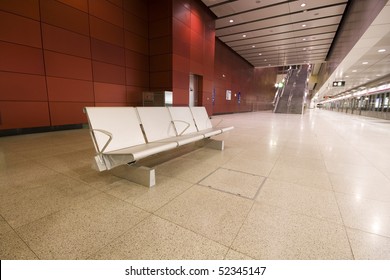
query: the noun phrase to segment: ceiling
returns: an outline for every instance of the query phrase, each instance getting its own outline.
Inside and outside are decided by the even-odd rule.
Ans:
[[[390,0],[385,6],[352,49],[332,74],[322,88],[318,90],[316,98],[320,101],[327,96],[331,97],[350,94],[362,89],[366,89],[385,84],[390,84]],[[332,81],[345,81],[345,87],[332,87]]]
[[[324,62],[348,1],[344,0],[292,0],[238,0],[234,1],[216,0],[202,0],[217,17],[215,25],[217,37],[254,66],[259,67],[294,65],[299,65],[307,63],[319,63]]]
[[[201,0],[217,17],[215,25],[217,37],[255,67],[282,67],[292,65],[313,64],[313,75],[317,74],[321,64],[326,62],[327,55],[347,5],[348,0],[214,0]],[[316,97],[319,101],[325,96],[339,95],[343,92],[371,81],[377,80],[390,73],[390,0],[361,39],[328,80],[321,89],[315,89],[319,92]],[[345,87],[334,88],[330,86],[334,80],[345,80]],[[378,53],[378,49],[386,49],[386,52]]]

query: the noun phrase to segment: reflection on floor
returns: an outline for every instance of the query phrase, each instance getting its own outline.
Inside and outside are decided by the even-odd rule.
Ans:
[[[156,166],[157,185],[150,189],[116,177],[108,173],[98,173],[91,168],[94,151],[87,129],[7,137],[0,138],[0,259],[337,259],[390,259],[390,122],[377,122],[371,119],[324,111],[312,110],[302,116],[257,112],[221,116],[223,124],[236,126],[234,130],[218,137],[225,140],[225,151],[201,148]]]

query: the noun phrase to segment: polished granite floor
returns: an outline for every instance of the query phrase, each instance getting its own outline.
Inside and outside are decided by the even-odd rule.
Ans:
[[[200,148],[156,166],[157,185],[150,189],[105,173],[98,173],[91,168],[94,149],[87,129],[6,137],[0,137],[0,259],[306,259],[390,259],[390,122],[318,110],[309,110],[304,116],[259,112],[219,116],[225,125],[234,125],[236,129],[218,137],[225,140],[225,151]]]

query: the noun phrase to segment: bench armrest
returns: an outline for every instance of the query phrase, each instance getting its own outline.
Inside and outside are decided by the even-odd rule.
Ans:
[[[96,148],[98,150],[99,154],[102,154],[105,150],[111,141],[112,141],[113,135],[109,132],[105,130],[101,129],[90,129],[90,131],[93,137]],[[101,150],[99,150],[96,139],[93,134],[95,131],[98,132],[102,133],[108,136],[109,138]]]
[[[187,122],[182,120],[172,120],[173,125],[175,122],[181,122],[186,124],[187,125],[180,133],[178,132],[177,131],[178,135],[182,135],[190,126],[190,123]]]

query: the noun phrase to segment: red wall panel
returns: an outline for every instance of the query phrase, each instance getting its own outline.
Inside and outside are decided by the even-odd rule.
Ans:
[[[173,53],[172,52],[172,38],[169,36],[165,36],[167,37],[164,37],[153,39],[150,40],[149,48],[149,52],[150,56],[161,54]]]
[[[0,0],[0,99],[1,129],[7,129],[82,123],[87,121],[81,109],[87,105],[91,106],[109,104],[110,106],[130,104],[134,106],[142,104],[141,92],[149,89],[149,36],[148,1],[130,0],[25,0],[21,1],[9,0]]]
[[[93,60],[109,63],[122,66],[125,66],[125,54],[124,49],[123,47],[119,47],[115,45],[95,39],[91,39],[91,46],[92,56]]]
[[[136,15],[133,14],[125,11],[124,14],[124,28],[131,33],[136,34],[143,37],[148,37],[148,31],[149,31],[147,19],[141,18]]]
[[[85,35],[89,36],[89,27],[88,14],[75,8],[59,2],[51,0],[40,0],[41,14],[41,21],[49,24],[79,33]]]
[[[106,0],[96,0],[94,1],[89,1],[89,8],[90,14],[94,16],[110,23],[116,25],[120,27],[123,27],[123,12],[121,8],[110,2]]]
[[[0,42],[0,70],[12,72],[28,73],[33,74],[39,74],[44,75],[44,70],[42,49],[19,45],[10,43]]]
[[[149,17],[148,8],[148,1],[131,0],[127,0],[122,3],[124,4],[123,6],[124,10],[132,14],[134,15],[132,16],[138,17],[146,21],[147,21]],[[122,0],[117,0],[120,1]]]
[[[42,24],[42,31],[43,43],[44,49],[50,50],[58,52],[82,57],[87,58],[91,58],[90,42],[90,38],[86,36],[61,28],[56,27],[46,24]]]
[[[26,45],[39,48],[41,47],[41,35],[40,24],[38,21],[34,20],[24,17],[0,11],[0,40],[19,44]]]
[[[124,46],[124,42],[123,29],[117,26],[97,18],[92,16],[90,16],[90,29],[91,37],[98,39],[102,41],[108,42],[115,45],[123,47]]]
[[[70,6],[71,6],[77,9],[85,12],[88,13],[88,0],[56,0],[58,1]]]
[[[43,101],[47,100],[45,77],[40,75],[32,75],[19,73],[5,72],[0,72],[1,100],[9,100],[32,101]]]
[[[0,129],[25,128],[36,127],[49,126],[50,124],[48,104],[47,102],[34,102],[28,101],[24,102],[14,101],[0,101]]]
[[[160,55],[156,55],[151,58],[150,63],[150,71],[155,72],[163,71],[172,70],[172,54],[162,54]]]
[[[48,91],[49,101],[71,101],[90,102],[94,102],[93,87],[91,81],[76,80],[72,79],[61,78],[51,77],[47,77],[47,85]]]
[[[130,86],[126,86],[127,100],[130,106],[140,106],[142,103],[142,92],[147,91],[149,91],[149,87],[142,87]]]
[[[110,84],[106,83],[101,83],[95,82],[94,85],[95,98],[96,102],[119,102],[126,103],[127,99],[126,91],[126,87],[123,85]]]
[[[111,64],[110,64],[94,61],[93,66],[94,80],[98,82],[103,82],[117,84],[125,85],[126,80],[126,76],[125,67],[118,66]]]
[[[130,50],[126,50],[125,52],[126,60],[126,67],[148,72],[149,70],[149,56],[147,55],[141,54]]]
[[[183,89],[187,90],[187,94],[188,96],[189,88],[189,73],[187,72],[173,71],[172,76],[173,74],[173,87],[176,89]]]
[[[78,79],[87,80],[92,80],[92,74],[91,63],[89,59],[82,58],[53,52],[49,51],[45,51],[45,58],[46,72],[48,76],[61,77]]]
[[[139,36],[139,35],[131,33],[127,31],[125,31],[125,48],[133,51],[141,53],[147,55],[149,54],[149,42],[147,38]]]
[[[87,123],[87,119],[85,114],[83,112],[83,108],[88,106],[92,106],[95,104],[91,103],[63,102],[49,102],[50,111],[51,125],[54,126],[62,125],[75,124]]]
[[[129,68],[126,68],[126,85],[136,86],[143,87],[147,87],[149,84],[149,72],[140,71]]]
[[[40,19],[39,2],[39,0],[25,0],[21,1],[9,0],[1,0],[0,3],[0,10],[6,11],[12,13],[38,20]]]

